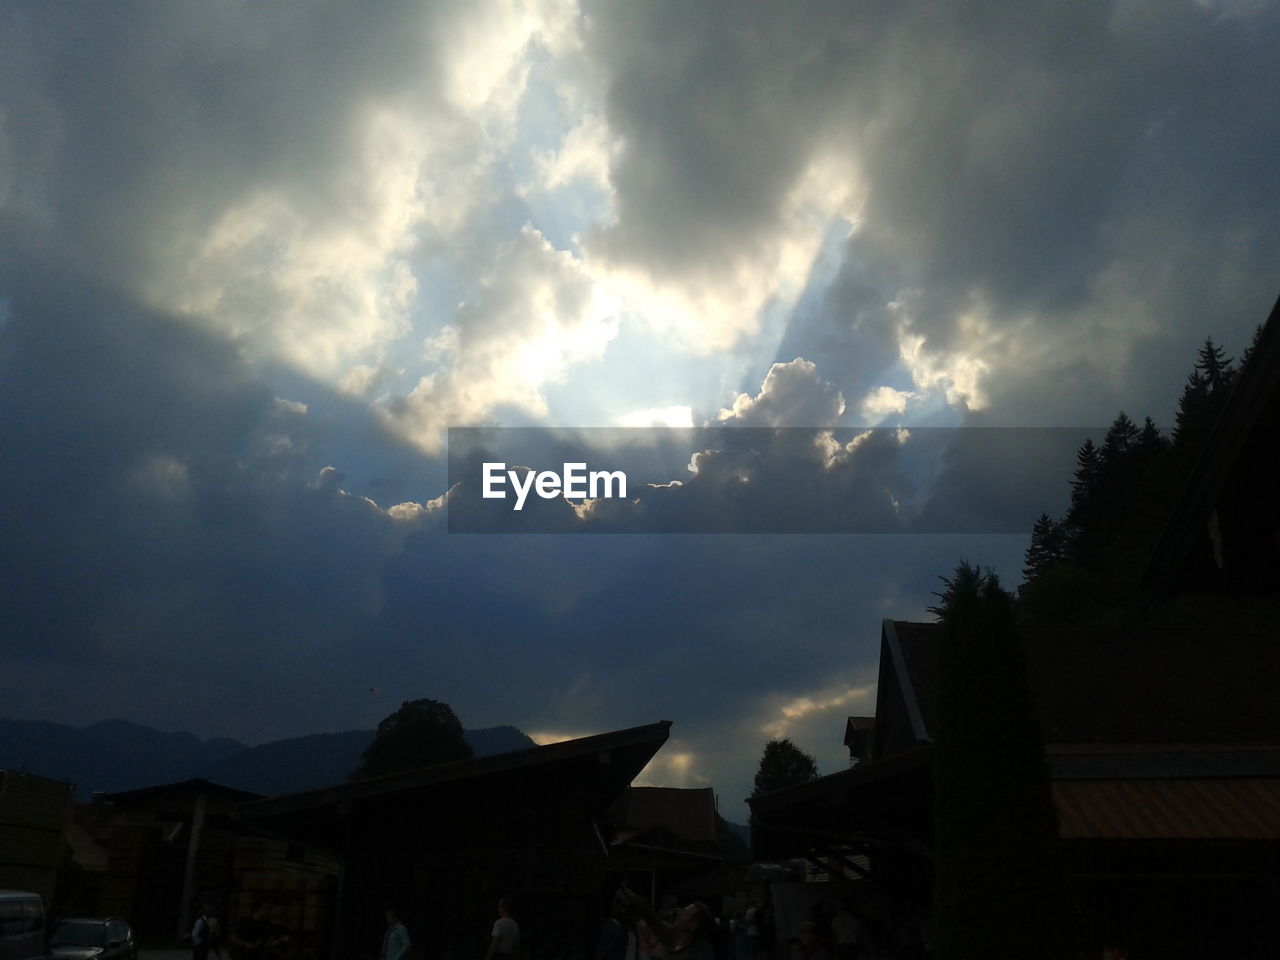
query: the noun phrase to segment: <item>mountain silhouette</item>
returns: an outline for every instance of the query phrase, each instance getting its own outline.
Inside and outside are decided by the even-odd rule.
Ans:
[[[72,782],[79,801],[86,802],[92,792],[117,792],[194,778],[200,778],[268,795],[298,792],[341,783],[358,764],[364,749],[373,738],[374,731],[353,731],[302,736],[250,747],[229,738],[202,739],[188,732],[163,732],[125,720],[107,720],[82,728],[49,722],[0,719],[0,768]],[[525,734],[510,725],[463,732],[477,758],[535,746]]]

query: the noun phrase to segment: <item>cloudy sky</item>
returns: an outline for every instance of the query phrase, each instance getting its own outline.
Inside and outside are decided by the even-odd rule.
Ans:
[[[1237,354],[1280,292],[1280,7],[1265,0],[1089,3],[703,3],[549,0],[5,4],[0,13],[0,703],[6,716],[83,724],[110,717],[255,741],[372,725],[407,697],[445,699],[469,728],[511,723],[544,740],[670,718],[674,738],[645,776],[653,783],[714,786],[736,820],[765,739],[789,734],[830,772],[842,767],[844,716],[873,709],[880,618],[922,618],[942,575],[963,558],[989,565],[1016,586],[1026,538],[1007,534],[449,534],[445,441],[449,427],[796,426],[837,428],[831,447],[775,451],[751,510],[823,517],[899,502],[892,481],[913,441],[852,443],[856,427],[1086,427],[1149,414],[1166,428],[1198,345],[1209,334]],[[913,467],[917,498],[1000,485],[1010,509],[1061,512],[1071,463],[1029,447],[1014,457],[959,456]],[[699,474],[678,470],[687,504],[718,510],[712,455]],[[849,473],[840,482],[809,483],[835,463]]]

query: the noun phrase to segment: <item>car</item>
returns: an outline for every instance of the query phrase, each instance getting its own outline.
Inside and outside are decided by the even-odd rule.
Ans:
[[[137,960],[137,947],[131,926],[121,918],[62,918],[57,921],[48,943],[48,955],[59,960]]]
[[[41,954],[44,949],[44,915],[41,897],[33,892],[9,890],[0,890],[0,960],[28,960]]]

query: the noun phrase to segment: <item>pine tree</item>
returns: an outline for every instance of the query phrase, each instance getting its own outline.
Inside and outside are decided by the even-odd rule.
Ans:
[[[1121,411],[1106,434],[1101,451],[1101,458],[1104,465],[1117,460],[1136,448],[1141,435],[1139,429],[1125,413]]]
[[[1101,465],[1099,453],[1091,438],[1087,438],[1077,453],[1074,478],[1071,482],[1071,508],[1070,513],[1074,521],[1078,522],[1080,513],[1086,510],[1089,502],[1097,488],[1101,472]]]
[[[1091,438],[1087,438],[1076,455],[1076,467],[1071,485],[1071,500],[1064,526],[1063,536],[1065,553],[1074,563],[1094,554],[1100,522],[1099,510],[1103,465],[1101,454]]]
[[[1214,344],[1211,338],[1206,338],[1204,345],[1200,349],[1195,369],[1202,374],[1209,388],[1210,393],[1214,393],[1230,382],[1234,373],[1232,358],[1227,358],[1222,348]]]
[[[1066,557],[1066,538],[1064,526],[1053,520],[1046,514],[1042,514],[1036,521],[1032,531],[1030,544],[1026,552],[1023,572],[1024,582],[1030,583],[1050,568],[1062,562]]]
[[[1146,457],[1153,455],[1167,449],[1169,443],[1149,415],[1145,419],[1138,438],[1137,445],[1140,452]]]
[[[1206,338],[1179,402],[1174,434],[1174,444],[1190,458],[1198,456],[1225,402],[1229,387],[1234,381],[1236,373],[1231,361],[1222,349],[1214,344],[1211,338]]]
[[[1035,714],[1023,651],[1012,612],[1012,601],[994,575],[962,563],[940,596],[941,637],[938,644],[936,681],[937,723],[933,761],[935,836],[935,928],[938,960],[991,960],[995,958],[1051,960],[1070,957],[1072,894],[1062,863],[1041,729]]]
[[[1255,353],[1263,332],[1263,324],[1257,324],[1249,345],[1244,350],[1241,357],[1241,371],[1249,363]]]

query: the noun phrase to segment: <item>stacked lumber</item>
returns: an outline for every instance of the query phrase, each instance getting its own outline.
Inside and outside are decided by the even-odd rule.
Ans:
[[[72,788],[69,783],[14,771],[0,770],[0,888],[23,890],[39,893],[47,906],[53,898],[66,847],[64,832],[70,817]]]
[[[271,908],[267,919],[278,926],[300,935],[322,935],[329,929],[335,904],[339,864],[335,859],[273,838],[253,836],[236,837],[234,850],[232,895],[228,914],[234,919],[249,915],[255,903],[264,902]]]

